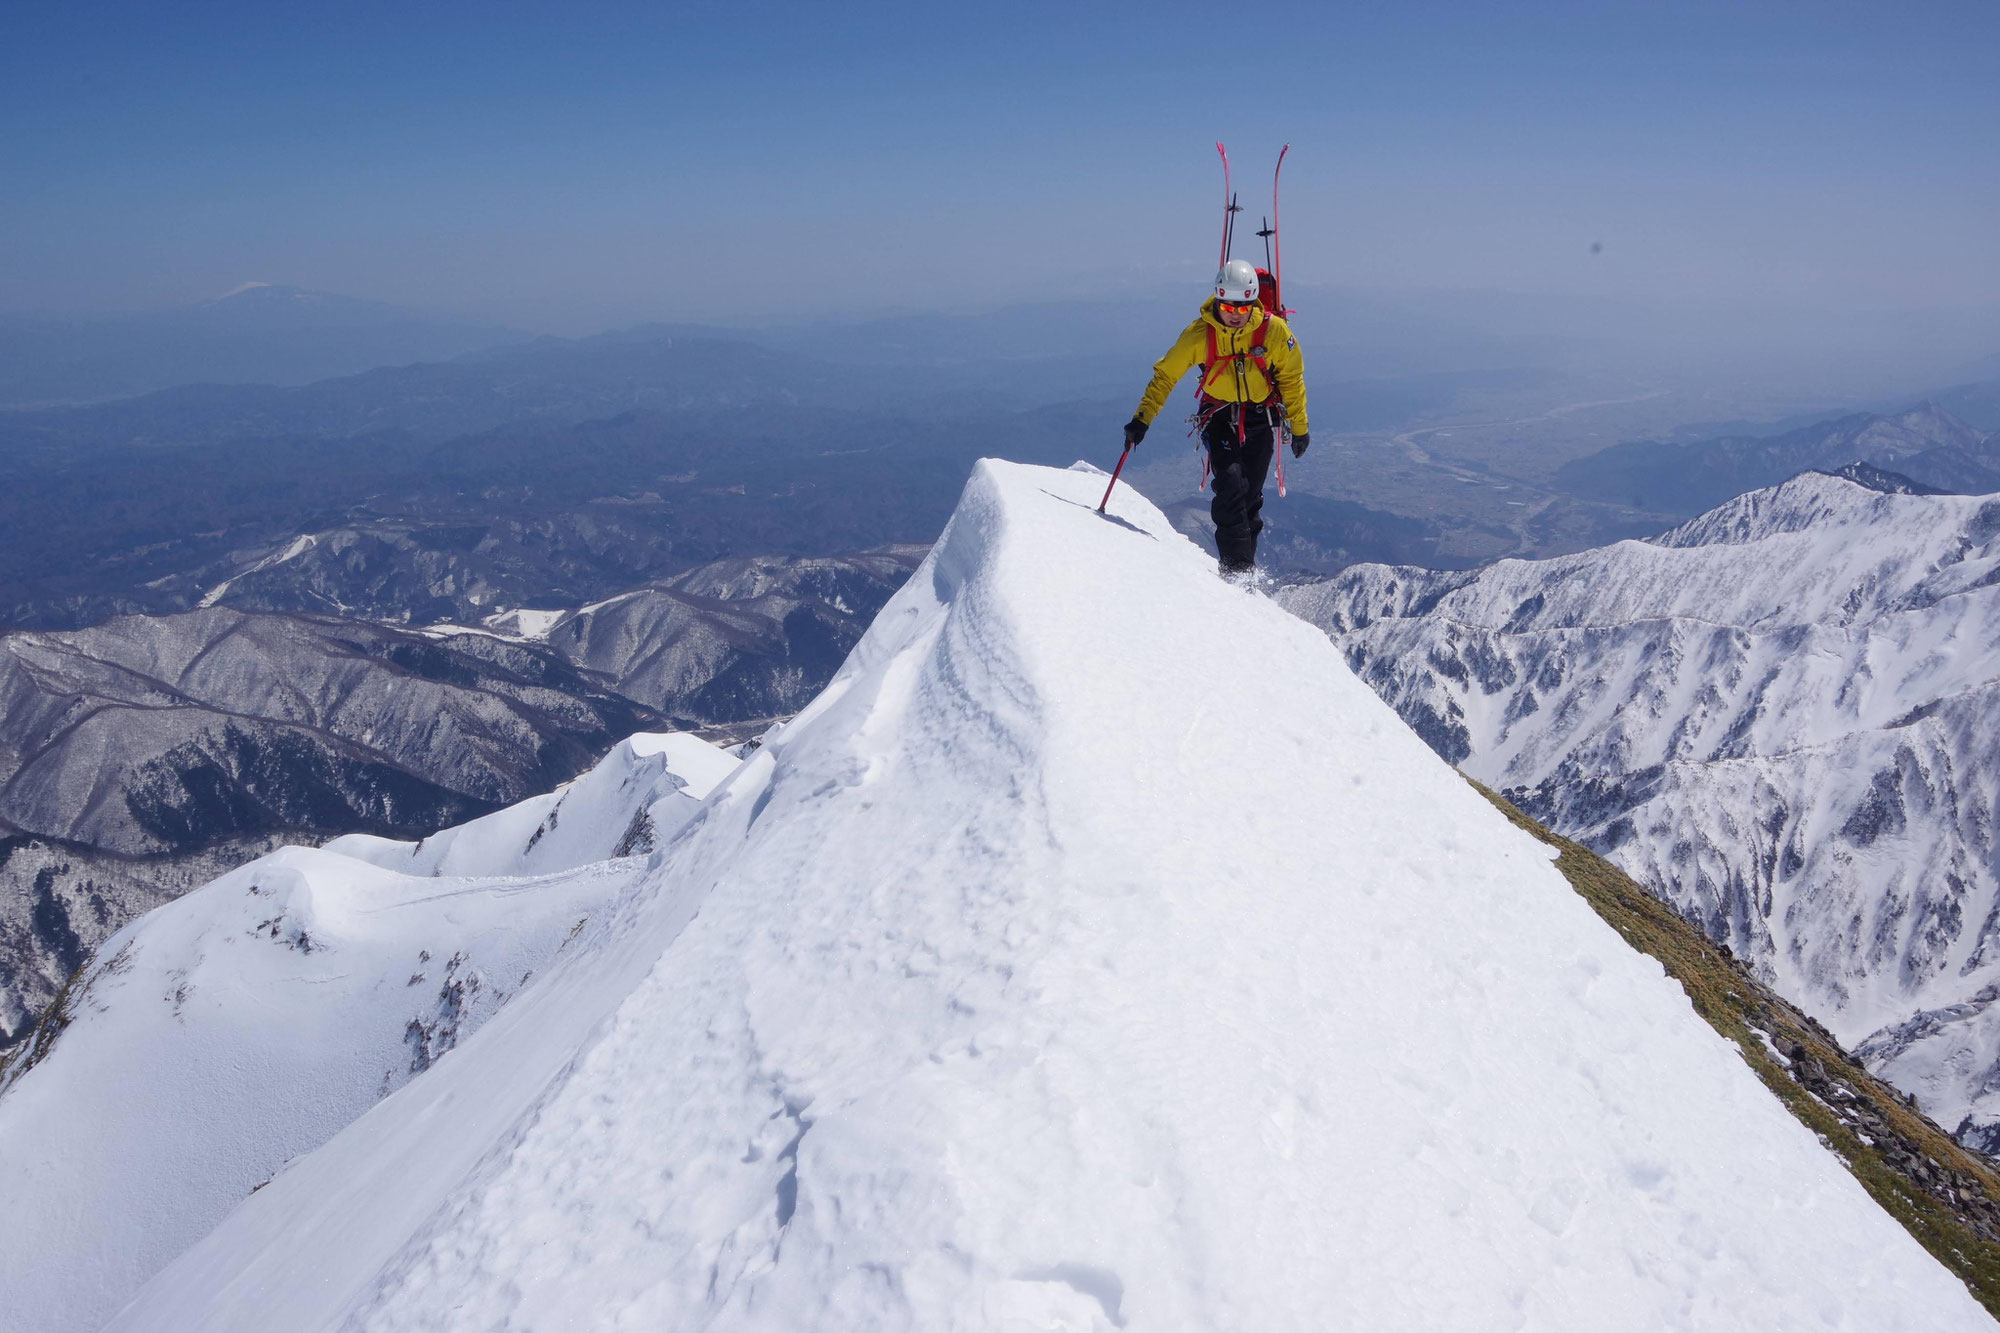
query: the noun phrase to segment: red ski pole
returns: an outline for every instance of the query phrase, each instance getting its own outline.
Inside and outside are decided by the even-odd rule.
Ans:
[[[1127,458],[1134,446],[1127,442],[1109,482],[1103,499],[1098,508],[1098,513],[1104,513],[1110,497]]]

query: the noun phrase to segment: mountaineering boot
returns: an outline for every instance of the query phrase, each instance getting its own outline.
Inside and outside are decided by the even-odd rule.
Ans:
[[[1267,586],[1267,576],[1253,564],[1236,564],[1225,562],[1219,562],[1219,572],[1223,581],[1234,587],[1255,592]]]

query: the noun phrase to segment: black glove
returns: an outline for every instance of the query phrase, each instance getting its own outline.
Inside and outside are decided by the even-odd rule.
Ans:
[[[1302,457],[1309,445],[1309,434],[1297,434],[1292,437],[1291,447],[1295,459]]]
[[[1149,428],[1149,424],[1135,417],[1124,426],[1124,435],[1125,445],[1128,449],[1141,443]]]

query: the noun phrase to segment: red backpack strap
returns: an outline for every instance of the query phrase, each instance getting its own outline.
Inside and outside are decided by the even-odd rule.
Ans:
[[[1203,371],[1201,381],[1201,394],[1207,395],[1215,368],[1221,357],[1215,326],[1204,321],[1205,325],[1207,357],[1203,364]]]

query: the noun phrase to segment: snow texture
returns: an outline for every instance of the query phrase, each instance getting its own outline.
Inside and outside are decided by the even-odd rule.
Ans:
[[[373,1103],[435,1064],[571,946],[587,917],[618,897],[646,867],[645,858],[611,859],[624,843],[670,837],[737,761],[690,735],[636,735],[567,787],[412,845],[356,835],[315,850],[290,848],[256,860],[131,924],[106,943],[66,1004],[71,1019],[43,1059],[11,1082],[0,1102],[0,1261],[7,1267],[0,1326],[43,1333],[88,1333],[99,1328],[140,1286],[294,1157],[319,1146]]]
[[[1055,1330],[1713,1329],[1953,1330],[1991,1327],[1985,1314],[1776,1102],[1652,961],[1633,953],[1572,891],[1541,851],[1423,746],[1310,626],[1214,576],[1212,563],[1128,488],[1099,516],[1102,473],[979,464],[945,535],[820,698],[743,763],[625,896],[460,1049],[287,1169],[145,1288],[112,1330]]]
[[[1503,561],[1470,575],[1367,566],[1278,598],[1336,638],[1359,673],[1439,750],[1555,828],[1604,852],[1738,953],[1948,1128],[2000,1106],[2000,774],[2000,497],[1891,494],[1812,472],[1736,499],[1664,535],[1545,561]]]

